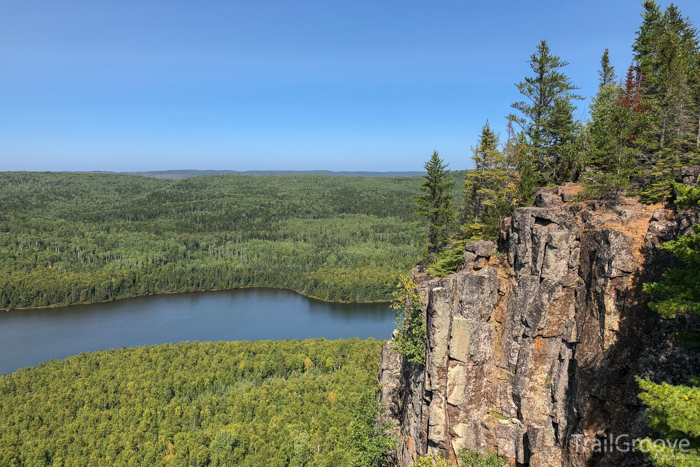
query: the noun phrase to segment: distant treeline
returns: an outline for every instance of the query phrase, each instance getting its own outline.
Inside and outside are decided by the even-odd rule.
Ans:
[[[392,171],[384,172],[362,171],[338,171],[316,170],[301,171],[287,170],[255,170],[245,171],[223,170],[167,170],[165,171],[156,171],[128,172],[128,174],[134,174],[149,177],[179,179],[199,176],[212,175],[254,175],[258,176],[273,175],[323,175],[353,177],[416,177],[425,174],[421,171]]]
[[[117,174],[0,172],[0,308],[34,307],[96,302],[139,295],[256,286],[288,288],[321,299],[335,301],[377,301],[390,299],[398,274],[409,270],[419,259],[421,236],[416,232],[413,202],[422,178],[360,178],[302,175],[256,177],[228,175],[171,180]]]

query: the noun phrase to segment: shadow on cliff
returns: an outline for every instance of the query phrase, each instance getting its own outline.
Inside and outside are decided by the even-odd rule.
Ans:
[[[689,219],[678,219],[688,213],[678,213],[664,224],[660,219],[651,218],[650,227],[639,251],[637,269],[625,281],[609,271],[615,252],[611,248],[612,258],[602,258],[598,247],[605,242],[603,230],[590,231],[591,238],[581,239],[582,243],[589,240],[588,258],[581,257],[582,275],[589,305],[587,313],[599,316],[586,316],[600,323],[600,357],[582,364],[575,351],[570,367],[567,399],[569,426],[568,447],[569,465],[580,465],[582,460],[571,436],[576,433],[593,432],[602,447],[583,463],[588,466],[603,467],[613,466],[632,467],[652,465],[642,453],[626,449],[631,440],[648,437],[656,439],[661,436],[649,428],[644,406],[637,396],[641,391],[635,377],[647,377],[656,383],[687,384],[686,374],[700,374],[700,360],[697,352],[686,350],[675,342],[674,335],[683,331],[700,331],[700,320],[695,316],[680,316],[674,320],[664,320],[647,306],[651,297],[643,292],[644,283],[659,281],[669,268],[679,266],[678,261],[669,253],[659,248],[660,244],[688,231]],[[619,316],[606,316],[611,301],[620,309]],[[606,334],[611,334],[614,343],[605,346]],[[609,280],[607,290],[600,285],[602,280]],[[616,331],[609,322],[619,320]]]

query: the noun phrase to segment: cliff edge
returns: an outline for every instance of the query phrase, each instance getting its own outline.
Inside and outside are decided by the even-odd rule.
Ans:
[[[519,466],[595,466],[645,465],[641,453],[624,451],[624,442],[649,435],[644,409],[636,395],[640,392],[634,377],[638,375],[678,383],[689,367],[699,365],[671,340],[677,329],[698,328],[697,322],[689,317],[667,322],[648,309],[642,283],[659,279],[672,260],[659,244],[689,231],[696,219],[690,214],[625,198],[610,209],[600,202],[570,203],[579,186],[569,185],[539,191],[535,206],[518,209],[502,226],[498,242],[481,241],[468,244],[458,272],[444,278],[434,278],[418,267],[413,272],[419,287],[428,334],[425,365],[411,363],[391,350],[391,340],[383,348],[379,378],[385,418],[401,441],[391,462],[406,467],[419,456],[438,454],[455,464],[459,450],[497,451]]]

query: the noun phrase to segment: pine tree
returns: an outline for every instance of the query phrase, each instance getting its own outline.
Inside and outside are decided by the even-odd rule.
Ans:
[[[610,84],[615,83],[617,78],[614,68],[610,63],[609,54],[609,50],[610,49],[606,48],[602,57],[601,58],[601,68],[598,72],[600,77],[600,87]]]
[[[500,162],[500,154],[498,150],[499,141],[497,136],[490,128],[488,120],[482,129],[481,135],[473,152],[472,160],[474,168],[465,172],[465,177],[463,190],[464,202],[464,214],[465,220],[476,221],[482,218],[483,214],[486,209],[484,205],[485,196],[484,189],[487,188],[487,178],[486,174],[489,170],[493,169],[496,164]]]
[[[497,238],[500,221],[512,211],[515,192],[515,185],[511,183],[512,176],[509,170],[505,154],[498,150],[499,144],[499,137],[491,130],[488,120],[482,129],[481,135],[473,152],[472,160],[474,164],[474,169],[466,171],[464,183],[464,215],[463,234],[466,239],[473,240],[484,238]]]
[[[583,148],[583,126],[578,122],[574,120],[573,113],[576,107],[572,105],[570,101],[562,98],[556,100],[550,117],[549,130],[551,137],[551,145],[549,150],[550,158],[556,161],[554,165],[553,181],[561,182],[569,180],[576,180],[580,172]]]
[[[591,144],[591,154],[587,164],[594,168],[601,167],[602,162],[599,160],[602,154],[612,151],[614,147],[615,134],[612,128],[612,120],[621,96],[621,91],[618,85],[611,83],[599,86],[596,96],[591,99],[590,110],[591,119],[588,124]]]
[[[569,64],[552,54],[545,40],[539,44],[535,53],[530,56],[529,63],[534,74],[516,85],[522,95],[526,97],[527,101],[515,102],[511,107],[520,112],[522,116],[511,115],[507,117],[520,124],[528,137],[537,162],[537,168],[544,176],[546,180],[562,181],[571,176],[571,154],[567,154],[576,138],[577,127],[573,118],[573,112],[576,108],[572,101],[584,99],[580,96],[572,92],[578,89],[570,82],[570,78],[559,70]]]
[[[637,70],[645,76],[653,74],[656,67],[656,54],[659,31],[661,27],[662,12],[655,0],[644,0],[642,4],[643,10],[642,16],[643,20],[639,30],[635,33],[637,37],[632,47],[635,54],[634,59],[637,64]]]
[[[448,164],[444,164],[435,150],[430,159],[424,166],[426,170],[425,181],[420,188],[425,194],[416,197],[416,213],[426,218],[428,223],[427,228],[427,254],[433,255],[440,251],[447,243],[449,239],[449,229],[452,225],[455,217],[452,199],[452,189],[454,185],[454,180],[447,169]]]

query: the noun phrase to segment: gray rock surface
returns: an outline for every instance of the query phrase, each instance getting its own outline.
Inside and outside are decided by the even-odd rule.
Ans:
[[[536,207],[519,209],[504,222],[498,243],[483,241],[468,244],[458,272],[441,279],[416,271],[428,333],[425,365],[411,364],[391,350],[390,342],[383,348],[380,377],[381,399],[387,409],[384,418],[392,423],[400,441],[391,463],[408,467],[418,456],[439,454],[454,464],[460,449],[497,450],[519,466],[630,466],[646,464],[641,455],[616,452],[597,454],[576,447],[574,434],[592,439],[627,433],[631,439],[649,434],[634,378],[636,374],[672,382],[684,372],[660,370],[659,359],[670,354],[689,365],[698,365],[668,344],[676,326],[694,326],[698,323],[680,322],[659,324],[659,317],[648,309],[640,284],[659,278],[672,259],[658,245],[691,229],[695,217],[624,198],[613,210],[592,202],[572,207],[573,185],[540,191]]]

